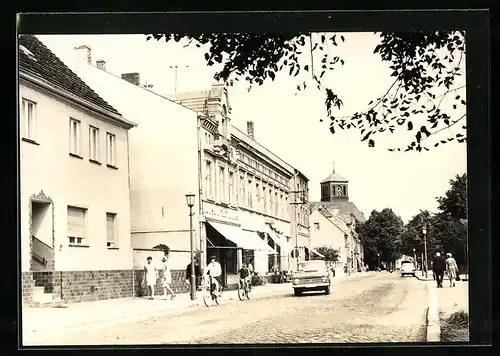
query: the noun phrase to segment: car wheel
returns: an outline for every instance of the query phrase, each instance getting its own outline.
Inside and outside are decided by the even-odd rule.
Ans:
[[[325,294],[328,295],[330,294],[330,287],[329,285],[326,289],[325,287]]]
[[[297,289],[294,290],[294,295],[296,296],[300,296],[302,295],[302,291]]]

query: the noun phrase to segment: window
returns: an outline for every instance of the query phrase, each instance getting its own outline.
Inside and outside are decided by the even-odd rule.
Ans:
[[[107,164],[112,166],[116,166],[116,162],[115,161],[116,157],[115,143],[116,139],[114,135],[108,132],[107,135]]]
[[[205,183],[206,188],[207,198],[213,198],[213,194],[212,177],[212,164],[210,161],[206,161],[205,178]]]
[[[99,161],[99,144],[98,146],[99,140],[99,129],[91,126],[89,128],[89,155],[90,159],[95,161]]]
[[[80,128],[81,124],[80,121],[74,119],[70,119],[70,153],[74,154],[75,155],[79,155],[80,153]]]
[[[23,137],[31,140],[35,140],[35,132],[36,110],[36,103],[23,98],[22,100],[21,115],[22,124],[23,130]]]
[[[108,248],[112,248],[117,247],[116,241],[115,228],[115,222],[116,214],[112,213],[106,213],[107,239],[107,246]]]
[[[285,196],[285,211],[287,215],[289,210],[288,200],[288,196]]]
[[[208,134],[207,132],[204,133],[205,139],[205,143],[207,143],[208,145],[209,141]]]
[[[278,192],[275,192],[274,195],[274,215],[277,216],[278,216]]]
[[[244,175],[241,175],[240,178],[240,205],[243,206],[244,206],[246,194],[245,183],[245,179]]]
[[[283,217],[284,217],[284,207],[283,194],[280,194],[280,199],[279,197],[280,205],[280,216]]]
[[[320,229],[319,222],[315,222],[314,225],[317,231],[318,230]]]
[[[234,196],[233,198],[234,192],[234,174],[233,172],[229,172],[229,204],[233,204],[234,202]]]
[[[263,182],[263,209],[264,213],[267,213],[267,201],[266,188]]]
[[[253,193],[253,182],[251,176],[249,176],[248,181],[248,198],[247,203],[250,208],[253,208],[253,201],[252,197]]]
[[[68,206],[67,215],[67,234],[69,239],[69,243],[72,244],[83,245],[85,237],[85,225],[86,209],[76,207]]]
[[[219,200],[223,202],[227,201],[226,200],[225,193],[225,186],[226,188],[225,179],[225,169],[224,167],[220,167],[219,174]]]
[[[261,203],[260,194],[261,196],[260,190],[260,186],[257,180],[256,181],[255,185],[256,195],[256,209],[259,210],[261,209]]]

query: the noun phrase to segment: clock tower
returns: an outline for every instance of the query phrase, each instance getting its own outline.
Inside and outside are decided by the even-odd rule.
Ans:
[[[348,194],[348,180],[345,178],[335,173],[335,167],[333,167],[333,172],[326,178],[321,182],[321,202],[345,201],[349,201]]]

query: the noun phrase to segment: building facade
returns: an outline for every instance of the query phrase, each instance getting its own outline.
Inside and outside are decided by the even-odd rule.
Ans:
[[[87,45],[75,48],[75,71],[101,95],[126,116],[139,125],[130,132],[130,180],[131,236],[133,251],[134,281],[137,296],[145,292],[141,286],[147,257],[151,255],[154,264],[159,264],[164,253],[154,248],[163,244],[170,248],[169,259],[169,266],[172,272],[172,287],[177,292],[185,291],[185,269],[190,260],[190,217],[185,195],[189,193],[199,195],[199,120],[196,112],[158,94],[141,83],[140,73],[126,73],[115,75],[106,70],[106,62],[102,60],[97,61],[97,65],[93,65],[91,49]],[[193,237],[195,250],[200,250],[199,240],[199,214],[194,214],[193,219]],[[195,199],[194,212],[199,210],[199,200]],[[157,292],[162,292],[160,287]]]
[[[309,206],[309,219],[312,226],[311,231],[311,243],[312,247],[327,246],[340,250],[340,261],[343,266],[347,265],[349,271],[360,271],[364,266],[364,254],[362,245],[356,230],[356,224],[365,222],[365,218],[361,211],[350,201],[348,196],[349,188],[347,179],[337,174],[334,169],[332,173],[321,182],[321,202],[311,202]]]
[[[302,214],[307,201],[302,200],[300,205],[291,205],[294,186],[299,185],[302,191],[307,192],[307,178],[302,174],[256,141],[254,124],[247,121],[247,133],[243,132],[231,124],[231,110],[227,87],[215,82],[210,90],[194,92],[169,94],[165,96],[199,113],[200,189],[200,241],[203,263],[207,263],[207,258],[214,255],[221,263],[225,285],[235,284],[237,280],[237,272],[243,263],[250,263],[255,272],[264,273],[273,270],[291,270],[294,266],[292,254],[295,245],[303,249],[309,245],[308,228],[308,219],[304,219]],[[303,193],[301,199],[307,199],[307,193]],[[293,229],[295,217],[298,228]],[[300,236],[298,243],[295,233]]]
[[[129,172],[128,161],[128,132],[136,124],[123,118],[121,114],[98,95],[33,35],[19,35],[19,60],[20,176],[22,289],[23,303],[30,304],[62,300],[68,302],[85,301],[132,296],[132,252],[130,234]]]

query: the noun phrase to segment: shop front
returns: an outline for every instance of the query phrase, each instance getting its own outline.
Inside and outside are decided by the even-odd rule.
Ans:
[[[255,255],[260,252],[265,253],[274,253],[273,249],[260,239],[256,232],[244,230],[238,226],[225,223],[207,220],[205,224],[206,237],[207,263],[208,265],[210,256],[215,256],[217,260],[221,265],[222,273],[222,279],[224,286],[229,289],[236,288],[238,281],[238,272],[243,262],[250,263],[254,263]]]

